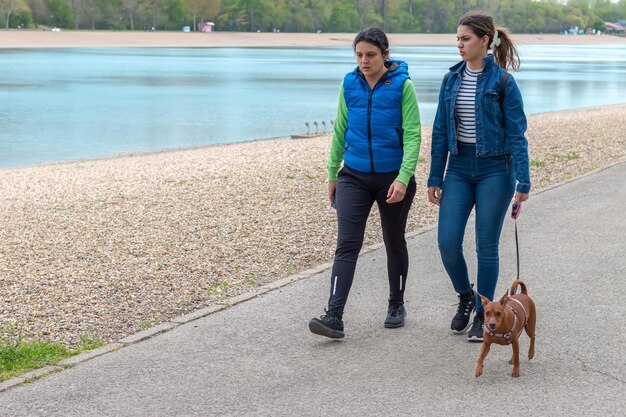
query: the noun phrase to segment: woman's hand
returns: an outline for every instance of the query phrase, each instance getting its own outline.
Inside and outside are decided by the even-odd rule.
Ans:
[[[529,196],[529,193],[521,193],[517,192],[515,193],[514,202],[518,204],[528,200]]]
[[[430,202],[436,205],[440,205],[441,193],[441,188],[439,187],[428,187],[428,198]]]
[[[406,193],[407,187],[399,181],[394,181],[391,185],[389,189],[387,194],[387,198],[386,202],[390,204],[400,202],[403,200]]]
[[[331,204],[334,203],[335,197],[335,192],[337,184],[337,181],[335,180],[333,181],[329,181],[328,186],[328,193]]]

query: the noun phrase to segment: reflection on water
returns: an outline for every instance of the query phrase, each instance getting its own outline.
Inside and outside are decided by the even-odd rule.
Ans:
[[[0,50],[0,167],[29,165],[43,162],[110,155],[122,152],[197,146],[287,135],[306,131],[305,122],[329,120],[335,117],[339,86],[344,74],[355,66],[350,48],[261,48],[253,49],[228,48],[224,49],[122,49]],[[526,109],[529,114],[571,108],[626,102],[626,46],[525,46],[520,48],[523,72],[514,74],[524,95]],[[393,47],[391,56],[408,61],[411,75],[416,87],[423,123],[432,124],[441,80],[447,69],[459,60],[454,47]]]

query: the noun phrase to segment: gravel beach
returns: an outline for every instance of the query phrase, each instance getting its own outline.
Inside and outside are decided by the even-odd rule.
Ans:
[[[327,202],[325,168],[330,136],[316,138],[273,140],[30,167],[0,170],[0,328],[11,326],[25,338],[37,338],[77,345],[83,336],[110,342],[185,313],[217,303],[312,266],[332,260],[336,236],[335,214]],[[547,113],[529,117],[529,137],[534,191],[626,158],[626,104],[605,107]],[[420,161],[416,173],[418,192],[409,219],[409,230],[415,231],[436,221],[437,209],[427,202],[425,186],[430,156],[430,126],[424,126]],[[374,208],[366,231],[366,246],[381,242],[380,225]]]

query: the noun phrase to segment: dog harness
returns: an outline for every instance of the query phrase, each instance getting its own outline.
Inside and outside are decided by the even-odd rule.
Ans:
[[[489,336],[494,337],[500,337],[505,339],[510,340],[516,325],[517,319],[517,314],[515,310],[507,302],[507,307],[513,312],[514,316],[514,322],[512,327],[507,333],[501,334],[495,333],[490,330],[484,323],[483,325],[483,329]],[[520,329],[520,333],[527,325],[527,319],[528,315],[524,306],[521,302],[513,298],[509,298],[509,301],[514,301],[520,305],[524,314],[524,326]]]

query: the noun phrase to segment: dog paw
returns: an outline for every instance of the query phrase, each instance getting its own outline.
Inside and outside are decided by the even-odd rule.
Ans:
[[[483,372],[483,369],[481,368],[476,368],[475,373],[475,377],[477,378],[481,376]]]
[[[519,368],[514,368],[512,373],[512,377],[518,377],[520,376],[520,372]]]

